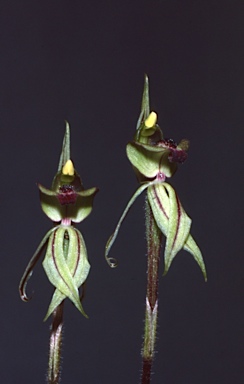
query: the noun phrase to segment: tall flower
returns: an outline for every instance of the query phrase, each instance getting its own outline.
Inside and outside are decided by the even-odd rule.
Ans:
[[[201,252],[198,246],[190,233],[191,220],[184,210],[177,194],[172,186],[164,180],[173,176],[177,169],[179,163],[183,163],[187,158],[187,152],[189,145],[188,140],[184,139],[178,144],[171,139],[164,138],[162,131],[157,123],[157,115],[154,111],[150,112],[149,101],[149,88],[148,79],[146,75],[145,80],[142,102],[141,112],[137,124],[135,137],[133,141],[128,143],[126,149],[127,156],[132,165],[140,185],[135,193],[130,200],[116,227],[114,232],[109,239],[106,245],[105,256],[110,266],[112,267],[116,266],[116,260],[107,256],[117,236],[120,227],[130,208],[138,196],[145,190],[147,190],[147,198],[155,220],[158,227],[166,239],[164,258],[165,267],[164,274],[166,274],[173,260],[178,252],[182,249],[190,252],[200,267],[206,281],[207,278],[205,266]]]
[[[206,271],[202,255],[200,250],[190,233],[191,221],[183,208],[175,191],[171,185],[166,182],[166,178],[170,178],[176,172],[178,164],[184,162],[187,157],[187,151],[189,144],[187,140],[183,140],[178,144],[171,139],[165,139],[157,121],[157,113],[150,112],[149,101],[149,88],[147,75],[145,81],[140,115],[137,124],[134,140],[126,145],[127,156],[132,165],[140,185],[128,203],[113,233],[106,244],[105,257],[111,267],[116,267],[117,260],[108,256],[111,248],[118,234],[121,225],[129,210],[136,199],[143,191],[147,190],[146,205],[146,216],[147,262],[147,283],[144,340],[142,350],[142,356],[143,364],[141,380],[141,384],[149,384],[151,379],[151,372],[155,348],[158,308],[158,277],[160,254],[163,234],[166,238],[166,242],[164,254],[164,274],[166,274],[175,256],[182,248],[191,253],[199,265],[206,281]]]
[[[53,285],[56,288],[44,320],[46,320],[56,309],[61,304],[65,298],[69,298],[83,315],[87,316],[82,306],[78,291],[79,287],[85,283],[90,269],[90,265],[88,260],[86,246],[82,234],[74,227],[74,223],[78,223],[85,219],[92,211],[93,201],[95,195],[98,191],[96,187],[85,190],[80,177],[74,167],[73,163],[70,158],[70,132],[68,123],[66,123],[66,129],[57,173],[54,178],[51,189],[48,189],[39,184],[41,206],[43,211],[54,223],[54,228],[50,229],[44,237],[29,263],[23,275],[19,286],[20,296],[23,301],[28,301],[29,299],[26,293],[26,284],[32,273],[34,267],[41,255],[44,248],[46,247],[46,252],[43,263],[44,269],[49,280]]]

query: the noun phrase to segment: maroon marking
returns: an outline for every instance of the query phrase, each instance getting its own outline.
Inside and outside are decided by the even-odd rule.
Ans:
[[[180,224],[181,214],[180,204],[177,194],[176,196],[177,206],[178,216],[177,223],[177,227],[173,243],[172,248],[173,250],[178,234],[178,232]]]
[[[182,163],[186,160],[188,155],[187,154],[184,150],[171,149],[170,151],[170,155],[168,157],[169,161],[172,162]]]
[[[162,182],[165,181],[166,177],[164,173],[162,172],[158,172],[157,177],[156,175],[156,179]]]
[[[156,146],[166,148],[170,148],[168,149],[172,148],[175,149],[177,147],[177,143],[172,139],[162,139],[157,142]]]
[[[168,148],[170,153],[169,154],[168,158],[170,162],[172,162],[183,163],[187,158],[187,152],[182,149],[177,149],[177,143],[172,139],[162,139],[155,145],[159,146],[157,147]]]
[[[153,189],[155,197],[160,208],[160,209],[166,217],[168,220],[169,218],[164,209],[158,196],[155,188],[155,185],[153,185]]]
[[[75,228],[76,237],[77,235],[78,250],[78,255],[76,265],[74,270],[73,277],[74,277],[78,268],[79,263],[80,259],[80,239],[77,231],[76,230]]]
[[[58,196],[57,196],[59,201],[61,205],[66,205],[73,204],[75,203],[77,198],[77,194],[75,191],[73,186],[69,185],[63,185],[63,186],[59,188]]]
[[[177,143],[172,139],[166,138],[162,140],[164,142],[165,146],[169,147],[170,148],[174,148],[174,150],[177,146]]]

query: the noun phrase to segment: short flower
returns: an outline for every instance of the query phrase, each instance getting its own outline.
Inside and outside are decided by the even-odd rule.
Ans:
[[[26,294],[26,284],[32,273],[33,269],[41,254],[47,244],[46,254],[43,262],[43,266],[49,280],[56,288],[46,315],[44,320],[46,320],[50,315],[63,300],[68,297],[82,314],[87,317],[82,306],[79,295],[78,288],[85,283],[87,277],[90,269],[90,265],[88,261],[87,252],[84,240],[81,234],[73,225],[83,220],[91,213],[92,209],[94,196],[98,191],[97,187],[85,190],[82,184],[81,179],[76,171],[70,158],[70,133],[68,123],[67,123],[59,165],[57,173],[53,181],[52,188],[48,189],[39,184],[40,197],[42,209],[47,216],[57,225],[47,232],[29,263],[21,280],[19,288],[21,297],[24,302],[30,300]]]

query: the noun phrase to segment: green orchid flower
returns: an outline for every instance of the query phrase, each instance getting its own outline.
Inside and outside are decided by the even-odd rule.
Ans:
[[[114,268],[117,264],[116,259],[112,258],[108,256],[111,248],[118,234],[121,225],[133,203],[136,199],[143,191],[147,190],[148,202],[152,211],[157,226],[166,238],[166,242],[164,254],[164,265],[165,263],[164,275],[168,271],[173,260],[179,251],[183,249],[191,253],[201,269],[205,280],[207,279],[206,270],[201,251],[190,233],[191,224],[191,220],[183,208],[181,203],[173,187],[165,181],[168,178],[172,177],[176,171],[179,163],[183,163],[187,157],[187,150],[189,146],[188,140],[184,139],[177,145],[172,139],[164,139],[162,131],[157,123],[157,115],[154,111],[150,112],[149,101],[149,85],[147,75],[145,79],[141,111],[136,128],[136,133],[133,141],[127,144],[126,150],[127,156],[132,165],[140,185],[128,203],[113,233],[106,244],[105,257],[109,265]]]
[[[66,123],[66,129],[57,173],[54,178],[51,189],[48,189],[39,184],[41,206],[44,213],[53,221],[55,226],[47,232],[30,261],[23,275],[19,286],[20,296],[23,301],[29,301],[26,291],[27,282],[31,275],[34,267],[46,246],[46,253],[43,262],[43,267],[49,280],[56,289],[55,290],[44,321],[48,318],[63,301],[65,298],[69,298],[80,312],[86,317],[87,316],[82,306],[78,290],[85,282],[89,273],[90,265],[88,260],[86,246],[81,233],[74,227],[73,223],[78,223],[85,219],[92,211],[94,195],[98,192],[97,187],[85,190],[79,175],[76,171],[70,157],[70,131],[68,123]]]

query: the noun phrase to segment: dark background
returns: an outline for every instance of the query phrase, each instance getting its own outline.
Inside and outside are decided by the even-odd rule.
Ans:
[[[0,96],[1,168],[1,271],[0,370],[2,383],[44,383],[48,356],[49,322],[42,322],[52,295],[52,289],[39,262],[29,283],[28,292],[36,291],[32,301],[25,305],[18,296],[18,284],[25,267],[45,233],[52,225],[40,209],[37,181],[49,188],[57,168],[66,119],[70,122],[72,157],[86,187],[99,186],[100,192],[95,198],[94,211],[79,227],[85,238],[92,267],[88,280],[84,307],[90,318],[86,320],[67,300],[65,307],[65,329],[62,384],[93,383],[138,383],[141,365],[140,352],[142,340],[146,273],[144,226],[144,198],[140,197],[132,209],[122,228],[111,254],[119,260],[119,268],[111,271],[104,259],[104,246],[129,198],[137,187],[134,174],[125,154],[125,146],[132,138],[139,113],[144,73],[150,75],[151,107],[159,113],[159,122],[166,136],[175,139],[188,138],[191,143],[188,160],[170,182],[177,190],[184,207],[193,220],[191,232],[202,249],[208,272],[208,282],[204,283],[200,270],[191,256],[183,251],[176,257],[167,276],[160,278],[160,308],[156,359],[154,366],[153,384],[193,384],[243,383],[243,223],[242,179],[243,175],[244,75],[243,47],[244,31],[244,1],[169,0],[131,1],[33,1],[9,0],[0,2]]]

